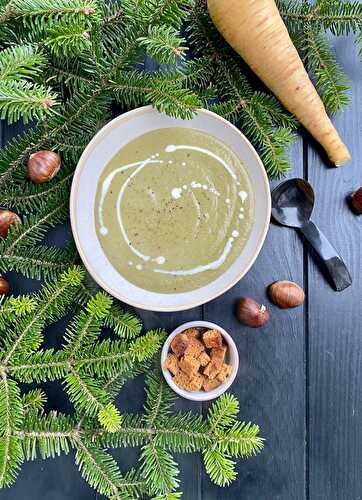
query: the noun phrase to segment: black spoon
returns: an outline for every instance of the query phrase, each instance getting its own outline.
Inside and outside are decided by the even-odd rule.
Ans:
[[[342,259],[323,233],[319,229],[310,219],[313,210],[315,197],[312,186],[306,181],[302,179],[291,179],[280,184],[272,191],[272,214],[275,220],[283,225],[291,227],[298,228],[313,247],[324,263],[332,283],[336,291],[342,291],[351,285],[352,279],[348,270]]]

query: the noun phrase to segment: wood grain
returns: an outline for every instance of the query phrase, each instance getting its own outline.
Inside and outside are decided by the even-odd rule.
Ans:
[[[361,119],[362,97],[361,63],[356,54],[357,50],[352,39],[339,38],[335,40],[337,56],[353,85],[351,105],[334,120],[338,128],[352,151],[353,161],[340,169],[328,168],[315,149],[309,148],[308,161],[309,179],[316,191],[316,202],[314,218],[345,260],[353,276],[353,286],[341,293],[336,293],[330,288],[313,262],[309,261],[309,366],[308,374],[309,420],[308,446],[309,454],[309,499],[314,500],[356,500],[362,498],[362,428],[361,424],[362,412],[362,337],[361,333],[362,315],[361,301],[362,281],[361,264],[362,260],[362,220],[351,212],[346,202],[346,196],[362,184],[361,156],[362,150],[361,141],[362,123]]]
[[[325,158],[313,147],[304,148],[300,138],[292,149],[293,177],[307,175],[316,190],[315,220],[340,252],[349,266],[354,280],[351,288],[339,294],[331,289],[295,231],[272,225],[263,250],[253,268],[243,280],[225,295],[201,308],[182,313],[166,314],[138,311],[147,328],[164,327],[169,331],[185,321],[204,318],[218,323],[230,331],[237,343],[240,355],[240,367],[238,377],[232,389],[241,402],[240,418],[257,422],[266,441],[264,453],[238,464],[239,479],[227,489],[221,489],[211,484],[205,475],[199,454],[177,456],[182,472],[181,477],[185,500],[356,500],[362,500],[362,393],[361,389],[362,371],[362,276],[361,269],[362,247],[362,219],[352,214],[346,203],[346,195],[362,185],[361,154],[362,124],[361,120],[362,94],[361,66],[352,40],[336,39],[337,56],[353,83],[352,103],[348,109],[335,120],[354,156],[351,164],[338,170],[326,167]],[[71,455],[44,462],[39,460],[24,465],[17,482],[10,490],[0,491],[0,500],[74,500],[101,499],[82,481]],[[265,293],[266,286],[277,279],[291,279],[308,288],[306,307],[284,312],[270,304]],[[250,296],[270,307],[271,321],[264,329],[254,330],[243,327],[236,321],[233,312],[235,301],[242,295]],[[144,396],[144,384],[141,376],[125,387],[117,401],[124,410],[140,411]],[[46,384],[46,390],[49,394],[49,407],[68,412],[70,407],[58,384]],[[14,293],[35,290],[39,282],[24,279],[12,273],[10,277]],[[137,450],[116,450],[115,455],[123,469],[137,462]],[[46,342],[48,347],[59,344],[63,323],[51,328]],[[69,228],[61,225],[49,235],[54,244],[62,244]],[[3,145],[20,127],[1,127]],[[201,411],[201,406],[178,400],[177,407]]]
[[[210,500],[228,497],[233,499],[254,500],[276,499],[285,500],[300,500],[304,498],[304,437],[305,433],[304,324],[303,307],[288,311],[283,311],[272,305],[266,295],[266,286],[279,279],[289,279],[297,282],[303,286],[303,246],[295,232],[272,224],[265,245],[253,268],[242,281],[226,294],[204,307],[205,318],[220,324],[231,333],[238,346],[240,358],[240,366],[237,379],[232,388],[240,402],[240,418],[258,423],[261,428],[261,433],[266,440],[264,452],[255,458],[240,462],[238,480],[230,486],[227,492],[212,486],[204,474],[203,478],[203,498]],[[255,330],[240,325],[235,318],[233,312],[236,301],[242,296],[247,296],[267,305],[271,314],[271,319],[265,327]],[[303,176],[303,153],[302,140],[298,139],[292,151],[293,176]]]

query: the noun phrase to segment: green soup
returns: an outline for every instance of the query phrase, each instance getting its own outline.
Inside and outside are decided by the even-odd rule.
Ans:
[[[95,218],[97,235],[105,255],[116,270],[130,282],[146,290],[163,293],[187,292],[209,284],[225,272],[239,256],[249,237],[254,216],[254,196],[250,181],[241,161],[229,147],[213,136],[195,129],[178,127],[158,129],[140,136],[123,147],[106,166],[100,177],[95,202]]]

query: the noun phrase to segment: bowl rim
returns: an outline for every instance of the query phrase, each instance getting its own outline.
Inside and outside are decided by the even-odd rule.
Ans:
[[[263,187],[267,195],[266,203],[267,205],[267,214],[263,230],[255,244],[255,251],[253,256],[248,263],[235,277],[217,291],[212,293],[206,298],[195,299],[191,302],[181,304],[177,306],[171,305],[167,305],[166,301],[161,305],[151,307],[138,301],[107,284],[93,266],[87,257],[81,243],[77,230],[77,208],[76,200],[80,185],[81,174],[83,170],[85,162],[90,152],[95,146],[107,133],[111,129],[119,122],[128,121],[135,115],[151,111],[158,112],[152,105],[149,105],[136,108],[120,115],[111,120],[95,134],[84,150],[79,160],[73,177],[69,204],[71,229],[77,250],[86,269],[99,286],[114,297],[127,304],[137,308],[159,312],[174,312],[188,310],[206,303],[222,295],[238,283],[247,273],[253,265],[259,254],[265,241],[270,224],[271,212],[271,197],[269,181],[265,168],[259,156],[254,147],[244,134],[235,126],[229,121],[213,112],[203,108],[196,109],[197,114],[203,114],[212,116],[234,130],[242,139],[247,145],[257,164],[259,165],[263,182]]]
[[[200,402],[209,401],[217,398],[227,391],[234,382],[238,372],[239,364],[239,355],[237,347],[231,335],[222,327],[212,322],[201,320],[195,320],[182,324],[172,331],[167,338],[164,343],[161,353],[160,361],[162,373],[167,383],[172,390],[180,396],[191,401]],[[178,387],[173,381],[169,371],[165,370],[163,366],[170,349],[170,344],[175,336],[185,330],[193,327],[215,329],[220,332],[227,343],[228,347],[233,353],[235,360],[233,367],[233,371],[230,377],[226,381],[216,388],[208,392],[203,392],[199,391],[193,392],[187,391]]]

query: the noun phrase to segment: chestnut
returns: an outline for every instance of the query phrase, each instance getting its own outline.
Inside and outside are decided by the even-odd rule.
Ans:
[[[11,225],[16,223],[20,223],[21,221],[18,215],[15,213],[9,210],[1,210],[0,208],[0,239],[4,239],[7,237],[9,229]]]
[[[8,282],[5,278],[1,277],[0,278],[0,296],[8,294],[10,290],[10,287]]]
[[[272,284],[269,288],[269,296],[273,303],[284,309],[292,308],[300,306],[305,300],[305,292],[300,286],[295,283],[290,281],[285,280],[283,281],[278,281]]]
[[[352,207],[356,214],[361,215],[362,215],[362,187],[361,187],[351,195],[351,203]]]
[[[60,168],[61,162],[61,158],[57,153],[50,151],[46,151],[42,150],[34,153],[30,155],[27,166],[28,170],[28,176],[30,180],[37,184],[44,183],[49,181],[56,175]]]
[[[245,325],[254,328],[258,328],[266,324],[269,319],[269,313],[266,306],[258,304],[254,299],[244,297],[239,300],[237,304],[236,311],[236,315],[239,321]]]

